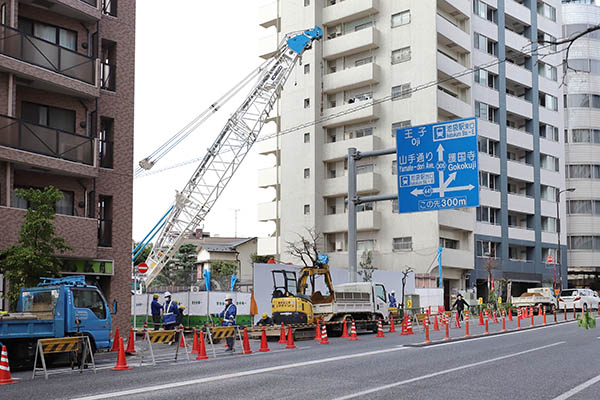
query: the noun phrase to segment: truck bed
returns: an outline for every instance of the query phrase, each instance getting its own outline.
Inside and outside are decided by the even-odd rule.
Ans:
[[[17,339],[52,337],[55,335],[55,324],[53,320],[36,320],[16,319],[18,318],[10,319],[3,317],[0,321],[0,341],[4,340]]]

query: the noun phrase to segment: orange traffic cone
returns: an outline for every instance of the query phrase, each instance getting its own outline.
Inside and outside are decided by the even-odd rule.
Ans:
[[[461,328],[459,317],[459,315],[457,311],[455,321],[455,326],[453,327],[457,328]]]
[[[429,336],[429,325],[426,325],[425,334],[425,343],[431,343]]]
[[[350,336],[349,340],[352,341],[357,341],[359,340],[357,336],[355,323],[353,320],[352,322]]]
[[[378,328],[376,337],[379,338],[385,338],[382,326],[382,322],[381,319],[379,319],[378,324]]]
[[[348,333],[346,320],[344,318],[343,325],[343,329],[341,338],[347,338],[349,337]]]
[[[414,332],[412,328],[412,321],[410,317],[407,317],[407,321],[406,334],[414,334]]]
[[[281,323],[280,338],[280,339],[278,343],[281,344],[286,344],[286,337],[285,328],[283,322]]]
[[[252,354],[251,348],[250,347],[249,340],[247,332],[247,328],[244,328],[243,341],[243,354]]]
[[[449,333],[449,325],[447,322],[445,325],[445,336],[444,340],[450,340]]]
[[[508,321],[513,321],[512,315],[512,311],[510,307],[509,307],[507,311],[508,315]]]
[[[438,316],[439,315],[435,315],[434,324],[434,331],[439,331]]]
[[[184,340],[183,327],[184,326],[180,325],[180,334],[179,347],[184,348],[186,347],[185,341]]]
[[[319,344],[330,344],[330,342],[328,340],[326,325],[324,323],[322,327],[322,332],[321,336],[322,338]]]
[[[192,346],[192,354],[198,354],[198,338],[197,331],[198,330],[194,329],[193,341]]]
[[[116,366],[111,369],[114,370],[125,370],[132,369],[127,365],[124,347],[122,338],[119,338],[119,348],[117,361]]]
[[[390,322],[389,333],[393,333],[396,332],[395,327],[394,320],[392,315],[390,315]]]
[[[484,325],[483,317],[483,313],[481,310],[480,312],[479,325],[482,326]]]
[[[287,342],[286,349],[295,349],[296,347],[294,343],[293,333],[291,325],[288,325],[288,329]]]
[[[3,345],[0,357],[0,385],[12,384],[19,383],[12,379],[10,374],[10,370],[8,357],[7,350],[5,345]]]
[[[321,330],[320,325],[318,320],[316,326],[315,336],[314,340],[317,341],[317,340],[320,341],[321,339]]]
[[[268,346],[266,332],[264,325],[262,329],[261,341],[261,345],[259,351],[260,352],[266,352],[270,351],[269,347]]]
[[[406,315],[402,321],[401,330],[401,335],[405,335],[407,334],[406,329],[407,322],[407,318]]]
[[[485,322],[485,334],[489,334],[489,328],[488,323],[489,319],[486,319]]]
[[[134,333],[132,328],[131,327],[127,344],[127,348],[125,351],[125,353],[130,354],[134,354],[136,353],[135,349],[134,340]]]
[[[115,334],[113,341],[113,345],[111,349],[111,352],[116,352],[118,351],[119,333],[119,329],[117,328],[116,327]]]
[[[146,332],[148,330],[147,319],[144,323],[143,331]]]
[[[204,360],[208,359],[206,352],[204,337],[204,332],[200,330],[200,334],[198,336],[199,340],[198,349],[198,354],[196,358],[196,360]]]

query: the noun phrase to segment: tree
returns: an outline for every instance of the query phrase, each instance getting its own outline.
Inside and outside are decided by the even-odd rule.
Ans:
[[[407,266],[402,272],[402,290],[401,307],[404,313],[404,309],[405,289],[406,283],[408,275],[414,271],[413,268]]]
[[[215,261],[211,263],[211,281],[216,281],[221,287],[221,289],[226,291],[230,289],[230,280],[232,275],[237,273],[238,269],[238,265],[236,262],[228,261]]]
[[[197,249],[195,245],[187,243],[181,246],[175,255],[167,264],[152,283],[152,287],[165,286],[190,286],[195,279],[192,279],[193,270],[196,266],[197,254]]]
[[[364,282],[372,282],[373,273],[377,269],[372,263],[372,252],[370,251],[364,250],[361,256],[361,260],[359,264],[361,269],[357,272],[362,278]]]
[[[292,242],[288,241],[286,242],[288,253],[297,258],[306,266],[319,266],[322,264],[319,260],[319,248],[321,236],[314,228],[305,228],[307,232],[307,237],[298,234],[299,240]]]
[[[50,186],[43,189],[19,189],[15,191],[16,196],[27,201],[28,209],[25,215],[25,219],[20,231],[18,243],[10,248],[0,251],[0,271],[10,283],[10,287],[6,296],[14,310],[21,288],[36,286],[41,277],[54,277],[59,275],[63,263],[58,255],[72,249],[64,239],[55,235],[55,226],[53,222],[55,218],[55,203],[62,198],[62,193],[56,188]]]
[[[142,262],[146,261],[153,247],[153,243],[150,243],[146,245],[146,246],[136,257],[134,260],[134,265],[138,265]],[[133,243],[135,244],[134,248],[138,246],[140,244],[138,243]]]

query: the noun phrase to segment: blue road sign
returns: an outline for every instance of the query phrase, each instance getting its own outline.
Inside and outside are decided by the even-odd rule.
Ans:
[[[429,211],[479,206],[477,126],[475,117],[459,120],[400,129],[396,130],[399,209],[399,213]]]

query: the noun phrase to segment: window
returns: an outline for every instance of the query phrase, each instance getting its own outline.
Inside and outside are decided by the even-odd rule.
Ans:
[[[403,25],[409,24],[411,20],[410,11],[411,10],[407,10],[402,12],[392,15],[391,20],[391,26],[392,28],[397,27]]]
[[[541,168],[542,168],[555,171],[559,171],[559,162],[558,158],[548,155],[544,154],[540,154],[540,160]]]
[[[554,81],[557,81],[557,68],[551,65],[541,62],[538,61],[538,75]]]
[[[392,87],[392,100],[404,99],[407,98],[411,97],[411,92],[410,83],[405,83],[407,84],[404,84]]]
[[[76,115],[75,111],[27,102],[22,102],[21,113],[22,119],[26,122],[74,133],[75,131],[76,119]]]
[[[567,241],[569,250],[594,250],[594,236],[568,236]]]
[[[398,199],[393,199],[392,202],[392,213],[399,213],[399,203]]]
[[[542,230],[542,231],[554,233],[556,232],[556,218],[552,217],[548,217],[542,216],[541,220]]]
[[[112,247],[112,196],[98,195],[98,246],[103,247]]]
[[[476,117],[496,123],[498,122],[498,108],[489,105],[475,100],[475,115]]]
[[[397,175],[397,160],[392,160],[392,175]]]
[[[483,69],[477,69],[474,73],[474,78],[475,82],[488,87],[492,89],[497,90],[498,86],[498,77],[497,75]]]
[[[310,0],[304,0],[304,5],[305,7],[310,6]]]
[[[99,156],[100,166],[103,168],[113,168],[114,137],[114,119],[105,117],[101,117],[100,120],[99,143]]]
[[[486,138],[482,136],[478,136],[478,151],[484,153],[488,154],[493,157],[498,157],[498,148],[499,142],[496,141],[491,139]]]
[[[310,133],[304,133],[304,135],[303,139],[304,143],[310,143]]]
[[[410,46],[406,47],[392,51],[392,54],[391,63],[394,64],[405,62],[410,60],[411,58],[411,51]]]
[[[494,56],[497,56],[497,42],[488,38],[485,36],[478,33],[474,33],[474,46],[475,48]]]
[[[393,251],[411,251],[412,249],[412,237],[402,237],[398,238],[393,238]]]
[[[486,19],[491,22],[497,23],[497,10],[488,5],[480,0],[473,0],[473,13],[477,15],[482,18]]]
[[[362,174],[371,173],[374,171],[374,167],[373,164],[366,164],[368,165],[364,165],[358,166],[356,167],[356,171],[357,175]]]
[[[540,106],[555,111],[559,110],[558,109],[558,101],[557,97],[547,94],[540,92],[539,94],[539,98]]]
[[[459,241],[457,240],[445,238],[440,237],[439,242],[439,246],[443,248],[452,249],[458,249]]]
[[[541,199],[555,202],[557,198],[558,188],[550,186],[545,185],[541,185],[540,187],[541,195]]]
[[[364,251],[372,251],[374,248],[374,240],[357,240],[357,252],[361,253]]]
[[[358,59],[354,62],[356,68],[357,67],[363,65],[368,64],[373,62],[373,57],[371,56],[367,56],[369,57],[365,57]]]
[[[538,15],[540,15],[553,21],[556,21],[556,9],[548,4],[542,1],[538,0],[537,5],[537,11]]]
[[[75,51],[77,50],[77,33],[74,31],[39,22],[20,17],[18,22],[19,26],[19,30],[27,34],[54,44],[67,49]]]
[[[567,107],[571,108],[572,107],[579,107],[586,108],[590,106],[590,101],[589,94],[572,94],[568,95]]]
[[[305,64],[303,68],[304,68],[304,74],[309,74],[310,72],[310,64]]]
[[[479,182],[481,187],[484,187],[493,190],[497,190],[498,188],[498,183],[497,183],[499,176],[488,172],[480,171],[479,176]]]
[[[411,120],[407,120],[398,122],[392,124],[392,137],[396,137],[396,130],[406,128],[411,126]]]
[[[310,213],[310,204],[305,204],[303,207],[304,216],[305,215],[309,215]]]
[[[570,214],[587,214],[592,215],[592,200],[569,200],[567,203],[567,212]]]
[[[107,312],[104,301],[100,294],[94,289],[75,288],[70,288],[73,295],[73,303],[76,308],[86,308],[90,310],[97,318],[103,320],[107,318]]]
[[[591,169],[591,165],[569,165],[568,168],[568,177],[572,179],[591,179],[592,175]]]
[[[6,5],[4,2],[0,7],[0,22],[1,24],[6,25]]]
[[[55,206],[56,214],[67,215],[74,215],[74,192],[70,191],[62,191],[63,197],[57,201]]]
[[[539,131],[540,137],[553,141],[558,142],[559,138],[559,133],[558,128],[548,124],[540,123],[539,126]]]
[[[590,129],[573,129],[572,132],[572,142],[575,143],[591,143],[592,141],[592,137]]]
[[[476,208],[476,221],[493,224],[498,224],[498,214],[500,210],[495,208],[489,207],[481,206]]]
[[[303,171],[303,175],[305,179],[309,178],[310,176],[310,168],[305,168]]]
[[[372,211],[374,207],[373,204],[373,202],[365,202],[367,203],[363,203],[356,206],[356,211],[359,212]]]
[[[495,258],[499,249],[499,243],[495,242],[488,241],[482,240],[478,240],[476,243],[476,251],[477,257],[490,257]]]
[[[304,101],[304,108],[306,109],[310,107],[310,100],[309,98],[305,98]]]
[[[108,15],[115,17],[117,16],[117,0],[102,0],[102,10],[103,14]]]

